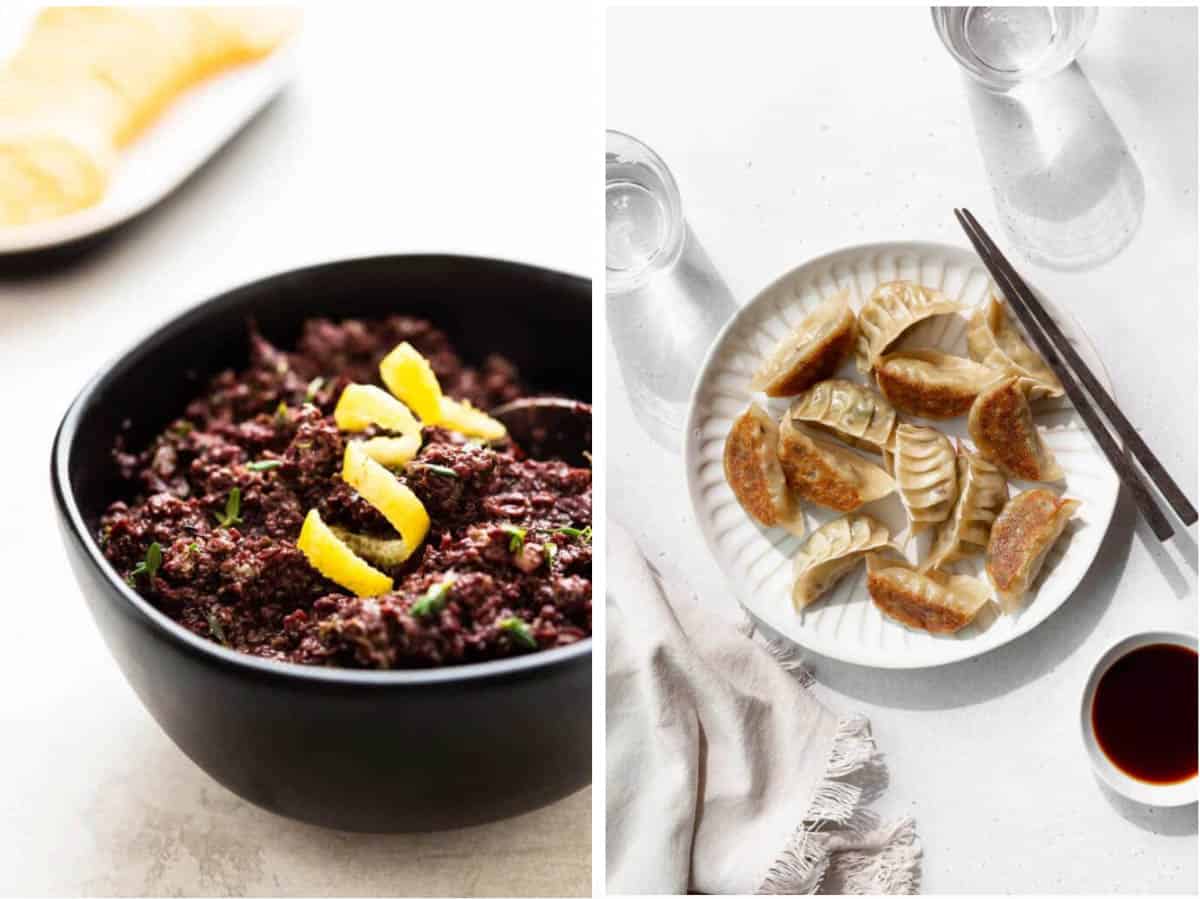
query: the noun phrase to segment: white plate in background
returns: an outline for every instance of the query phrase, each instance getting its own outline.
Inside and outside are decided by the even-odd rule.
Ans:
[[[975,656],[1013,640],[1043,621],[1068,598],[1094,560],[1113,514],[1120,482],[1078,415],[1065,400],[1035,408],[1035,421],[1066,473],[1065,482],[1049,486],[1083,502],[1074,520],[1050,553],[1043,572],[1021,611],[1006,617],[986,608],[978,620],[954,635],[935,635],[907,627],[881,614],[866,593],[864,566],[859,566],[818,602],[798,614],[791,603],[792,558],[804,540],[777,529],[764,529],[745,514],[723,477],[723,447],[733,421],[757,396],[748,384],[752,375],[778,341],[825,297],[847,286],[856,310],[879,282],[906,278],[938,289],[971,307],[987,299],[993,283],[978,257],[970,250],[934,243],[900,242],[855,246],[814,259],[785,274],[747,303],[721,332],[704,361],[691,397],[685,447],[685,461],[693,509],[705,540],[738,599],[753,615],[801,646],[838,660],[880,668],[916,668],[936,666]],[[965,316],[938,316],[908,331],[896,346],[928,346],[965,356]],[[886,524],[911,561],[926,557],[932,533],[909,539],[906,515],[896,494],[862,508]],[[1105,388],[1111,392],[1110,380],[1094,349],[1077,324],[1046,301],[1047,306]],[[915,420],[968,443],[965,417],[944,421]],[[840,514],[805,504],[808,531]],[[953,569],[982,576],[982,555],[953,565]],[[835,376],[864,383],[850,356]],[[766,404],[777,420],[792,401],[774,398]],[[1009,481],[1010,495],[1034,485]]]
[[[60,218],[20,226],[0,227],[0,254],[11,254],[54,247],[103,232],[153,207],[181,184],[246,125],[291,80],[296,68],[297,35],[262,60],[238,66],[209,78],[180,95],[131,145],[121,150],[105,194],[98,204]],[[29,13],[20,22],[6,21],[0,41],[0,63],[18,45],[33,16]]]

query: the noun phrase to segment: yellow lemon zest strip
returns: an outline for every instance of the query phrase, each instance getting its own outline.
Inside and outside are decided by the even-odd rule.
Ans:
[[[326,577],[360,597],[375,596],[389,592],[393,585],[391,578],[375,569],[356,555],[322,520],[317,510],[310,510],[304,521],[297,545],[313,567]]]
[[[389,468],[401,468],[413,459],[417,454],[420,448],[420,435],[407,435],[403,437],[376,437],[361,442],[362,446],[370,457],[381,464]]]
[[[344,457],[342,476],[344,481],[356,490],[363,499],[379,511],[398,532],[407,546],[402,561],[410,556],[421,544],[428,532],[430,525],[429,515],[416,495],[381,464],[373,459],[361,443],[353,441],[347,445]]]
[[[407,548],[402,538],[382,538],[356,534],[336,526],[330,526],[330,530],[356,554],[371,563],[385,567],[396,567],[408,558]]]
[[[372,425],[403,435],[420,434],[421,425],[407,406],[398,399],[380,388],[370,385],[350,384],[343,391],[334,412],[334,419],[339,429],[354,432],[361,431]]]
[[[442,405],[442,417],[439,423],[441,427],[456,431],[471,437],[477,437],[492,441],[502,439],[507,433],[503,424],[465,401],[458,401],[443,396]]]
[[[426,425],[439,425],[442,412],[442,390],[429,362],[407,342],[402,342],[381,361],[379,369],[382,380],[394,396],[408,405]]]

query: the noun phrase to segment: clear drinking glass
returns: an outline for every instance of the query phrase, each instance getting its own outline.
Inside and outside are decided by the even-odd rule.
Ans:
[[[691,228],[685,223],[677,184],[663,160],[644,144],[627,134],[608,130],[606,152],[606,312],[609,335],[634,416],[648,435],[670,452],[678,452],[690,389],[701,361],[723,325],[736,312],[737,304]]]
[[[1073,62],[1093,30],[1097,14],[1097,7],[932,7],[934,26],[948,50],[970,75],[992,91],[1007,91],[1026,81],[1054,74]]]
[[[606,288],[609,293],[625,292],[645,284],[651,277],[672,267],[678,259],[684,243],[685,230],[679,192],[673,176],[661,158],[645,144],[622,132],[610,130],[606,132],[606,182],[605,199],[606,221]]]

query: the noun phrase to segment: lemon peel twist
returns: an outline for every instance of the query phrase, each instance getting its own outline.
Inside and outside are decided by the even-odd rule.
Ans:
[[[437,425],[470,436],[495,442],[506,435],[505,425],[468,403],[445,397],[430,363],[406,341],[390,352],[380,363],[380,376],[389,391],[371,385],[351,384],[344,389],[334,410],[334,420],[340,431],[361,432],[375,425],[390,435],[348,441],[343,458],[342,477],[366,502],[379,511],[397,532],[398,538],[384,538],[357,534],[324,523],[315,509],[308,512],[297,545],[312,565],[326,577],[360,596],[372,596],[392,591],[392,579],[369,564],[368,560],[389,569],[404,564],[422,544],[431,526],[429,515],[418,497],[390,469],[402,468],[415,458],[422,445],[422,425]]]

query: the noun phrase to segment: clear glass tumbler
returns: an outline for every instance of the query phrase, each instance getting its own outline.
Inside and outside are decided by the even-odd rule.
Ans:
[[[932,7],[934,25],[946,48],[972,77],[991,90],[1005,92],[1024,82],[1054,74],[1073,62],[1092,33],[1097,15],[1097,7]]]
[[[635,417],[650,437],[673,454],[678,452],[690,389],[699,366],[713,340],[738,305],[683,216],[679,190],[664,161],[646,145],[622,132],[608,131],[606,153],[606,315],[618,369]]]
[[[671,172],[660,157],[645,144],[622,132],[610,130],[606,133],[605,187],[606,233],[606,288],[609,293],[626,292],[645,284],[651,277],[668,269],[677,262],[684,244],[685,230],[679,191]]]

